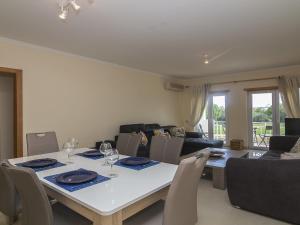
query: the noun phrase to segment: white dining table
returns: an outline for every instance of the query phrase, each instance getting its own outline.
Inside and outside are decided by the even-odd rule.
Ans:
[[[75,154],[90,150],[87,148],[76,149],[70,160],[74,163],[40,172],[36,172],[48,195],[85,217],[92,221],[94,225],[122,225],[124,220],[130,217],[143,209],[160,200],[165,198],[167,194],[169,186],[173,179],[177,169],[177,165],[161,163],[138,171],[114,165],[113,169],[118,175],[117,177],[73,192],[70,192],[44,179],[45,177],[79,169],[81,168],[94,171],[103,176],[107,176],[110,171],[110,166],[104,166],[104,159],[93,160]],[[35,159],[46,158],[51,158],[56,159],[63,164],[68,161],[66,152],[56,152],[47,154],[18,158],[8,160],[13,165]],[[128,157],[120,154],[120,158]]]

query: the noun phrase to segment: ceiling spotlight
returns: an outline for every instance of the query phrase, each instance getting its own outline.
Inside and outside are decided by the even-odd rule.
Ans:
[[[60,11],[59,18],[62,20],[66,20],[67,19],[67,15],[68,13],[67,9],[63,9],[62,7],[61,13]]]
[[[77,11],[80,10],[80,6],[74,1],[76,0],[73,0],[69,3],[72,5],[73,9]]]
[[[79,11],[81,7],[79,6],[81,5],[77,4],[77,0],[59,0],[59,15],[58,15],[61,20],[66,20],[68,15],[71,11]]]
[[[209,64],[208,55],[206,54],[202,57],[204,57],[204,62],[203,60],[204,64]]]

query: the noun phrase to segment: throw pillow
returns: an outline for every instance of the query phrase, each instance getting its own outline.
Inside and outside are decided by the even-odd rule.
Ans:
[[[162,129],[155,129],[153,130],[154,136],[159,136],[163,134],[164,134],[164,130]]]
[[[300,153],[300,138],[299,138],[296,143],[290,151],[290,153]]]
[[[145,146],[147,146],[148,142],[148,139],[144,132],[140,131],[139,133],[141,136],[141,144]]]
[[[155,129],[154,131],[153,129],[154,136],[162,136],[171,137],[169,133],[164,131],[164,129]]]
[[[184,137],[185,135],[185,131],[184,127],[178,128],[180,127],[175,127],[170,129],[171,135],[171,136],[180,137]]]
[[[300,159],[300,153],[293,153],[288,152],[281,154],[281,159]]]

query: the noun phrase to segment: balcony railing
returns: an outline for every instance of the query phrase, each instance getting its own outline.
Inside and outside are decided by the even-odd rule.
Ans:
[[[215,121],[214,119],[213,126],[213,135],[214,139],[223,140],[225,143],[226,139],[226,122],[224,121]]]

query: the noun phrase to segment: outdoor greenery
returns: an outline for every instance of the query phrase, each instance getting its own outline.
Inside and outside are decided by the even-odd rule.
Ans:
[[[253,108],[252,114],[253,116],[253,127],[256,128],[256,134],[259,142],[260,140],[260,135],[261,135],[265,133],[265,127],[268,125],[272,126],[272,106],[268,106],[270,107],[259,107]],[[213,105],[213,106],[214,132],[215,138],[222,139],[226,138],[225,137],[225,108],[216,104]],[[282,104],[279,105],[280,121],[280,135],[284,134],[284,120],[286,116]],[[266,133],[271,134],[271,130]]]
[[[216,121],[224,121],[225,123],[225,108],[222,106],[216,105],[218,104],[213,104],[213,119]],[[208,115],[208,110],[206,110],[206,118],[210,117]]]
[[[253,116],[253,122],[272,122],[272,106],[268,106],[270,107],[259,107],[253,108],[252,114]],[[279,105],[280,121],[281,123],[284,122],[286,115],[283,108],[282,104]]]

